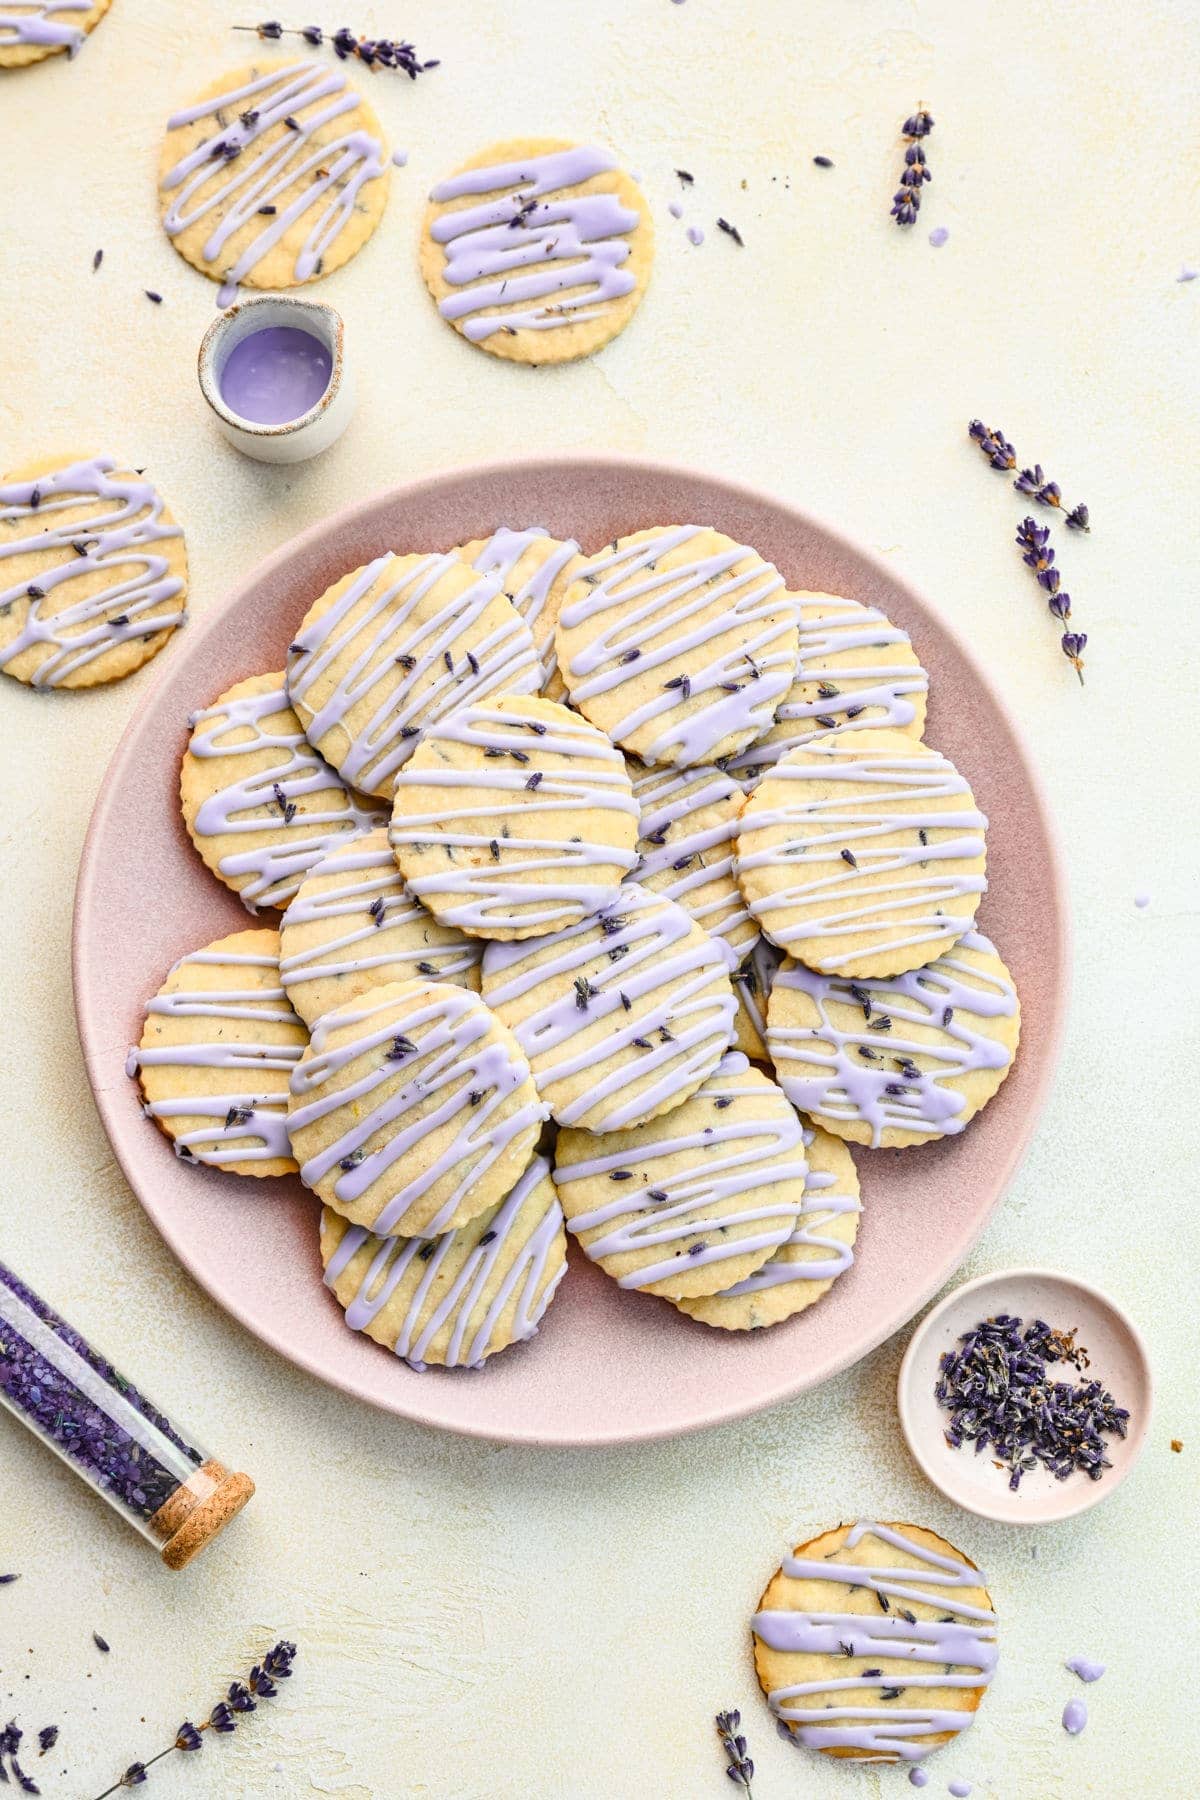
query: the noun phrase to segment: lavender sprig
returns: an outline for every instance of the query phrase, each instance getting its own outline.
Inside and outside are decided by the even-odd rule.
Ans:
[[[370,69],[394,69],[406,74],[413,80],[421,73],[440,66],[440,59],[420,61],[413,45],[404,40],[376,39],[356,35],[344,26],[333,33],[314,25],[290,29],[278,21],[270,20],[254,26],[233,26],[234,31],[254,33],[264,40],[277,41],[287,35],[296,35],[313,48],[328,46],[339,60],[357,59]]]
[[[754,1773],[754,1763],[747,1754],[747,1740],[740,1733],[741,1717],[739,1709],[729,1709],[715,1715],[715,1724],[723,1752],[729,1759],[726,1772],[731,1781],[742,1788],[747,1796],[751,1796],[751,1783]]]
[[[891,215],[900,226],[910,226],[915,223],[920,207],[922,186],[933,178],[920,142],[932,131],[935,122],[930,114],[921,107],[903,123],[901,134],[906,142],[903,170],[900,177],[900,185],[893,197]]]
[[[1022,552],[1022,560],[1034,573],[1036,579],[1048,596],[1047,604],[1052,616],[1064,625],[1071,616],[1071,597],[1061,586],[1061,575],[1055,564],[1055,551],[1049,546],[1050,528],[1039,526],[1032,517],[1026,516],[1018,530],[1014,541]],[[1087,641],[1086,634],[1065,632],[1060,641],[1063,653],[1073,665],[1082,686],[1084,681],[1082,653]]]
[[[1068,528],[1085,532],[1090,532],[1090,515],[1088,507],[1082,503],[1069,510],[1065,508],[1059,484],[1047,480],[1040,463],[1020,470],[1013,484],[1017,492],[1031,498],[1037,503],[1061,511]],[[1009,471],[1017,469],[1017,456],[1014,448],[998,429],[986,427],[981,420],[976,419],[969,422],[968,432],[995,470]]]
[[[205,1719],[198,1724],[184,1720],[170,1745],[146,1761],[134,1761],[118,1780],[98,1796],[98,1800],[105,1800],[123,1790],[142,1785],[148,1778],[148,1770],[152,1765],[175,1752],[192,1753],[203,1749],[203,1733],[210,1730],[218,1734],[227,1734],[237,1729],[235,1714],[255,1711],[259,1701],[274,1697],[278,1692],[277,1683],[291,1676],[297,1646],[282,1639],[264,1657],[261,1664],[255,1664],[244,1681],[233,1680],[222,1699],[216,1702]]]

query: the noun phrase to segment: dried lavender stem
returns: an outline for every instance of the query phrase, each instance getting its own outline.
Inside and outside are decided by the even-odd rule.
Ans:
[[[1081,502],[1069,511],[1065,507],[1058,484],[1046,480],[1042,466],[1036,463],[1032,468],[1021,469],[1013,483],[1015,490],[1042,505],[1061,511],[1068,527],[1085,532],[1090,532],[1090,515],[1088,507]],[[1002,472],[1016,470],[1017,456],[1014,448],[999,429],[988,427],[978,418],[968,424],[968,433],[993,468]]]
[[[900,185],[893,197],[891,215],[900,226],[907,227],[915,223],[920,207],[922,186],[933,179],[920,142],[932,131],[935,121],[922,106],[905,121],[901,129],[901,134],[906,143],[904,167],[900,177]]]

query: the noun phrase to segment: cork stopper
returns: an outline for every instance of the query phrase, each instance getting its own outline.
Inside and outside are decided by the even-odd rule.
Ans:
[[[160,1556],[169,1568],[178,1570],[184,1567],[222,1531],[254,1494],[254,1484],[247,1475],[230,1471],[216,1459],[209,1459],[162,1504],[149,1521],[151,1529],[164,1541]]]

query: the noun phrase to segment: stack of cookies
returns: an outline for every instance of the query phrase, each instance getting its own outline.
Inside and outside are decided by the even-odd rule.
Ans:
[[[621,1287],[656,1295],[705,1325],[736,1331],[776,1323],[811,1306],[852,1262],[861,1207],[850,1143],[896,1149],[960,1131],[1003,1081],[1017,1045],[1018,1007],[1010,976],[973,920],[984,887],[986,823],[960,773],[921,739],[927,681],[904,631],[851,598],[793,592],[760,554],[705,526],[639,530],[591,555],[538,529],[501,531],[444,555],[388,554],[336,581],[300,621],[283,670],[245,679],[194,716],[180,783],[185,824],[204,862],[253,909],[276,908],[280,927],[239,932],[180,960],[153,1001],[132,1063],[151,1115],[185,1158],[249,1176],[293,1172],[321,1199],[325,1276],[349,1320],[414,1365],[473,1366],[534,1332],[566,1269],[566,1229]]]

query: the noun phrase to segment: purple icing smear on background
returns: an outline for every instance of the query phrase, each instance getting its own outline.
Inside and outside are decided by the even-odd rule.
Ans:
[[[10,1320],[9,1313],[17,1309],[5,1306],[6,1290],[98,1375],[124,1408],[133,1408],[175,1447],[186,1461],[199,1468],[203,1457],[181,1439],[169,1422],[108,1362],[10,1270],[0,1263],[0,1396],[63,1456],[80,1464],[95,1484],[140,1517],[149,1520],[180,1486],[181,1476],[168,1470],[75,1384],[43,1351],[34,1347]]]
[[[1064,1666],[1071,1672],[1077,1675],[1080,1680],[1086,1683],[1092,1683],[1099,1680],[1105,1672],[1105,1665],[1099,1663],[1082,1656],[1074,1656],[1066,1659]]]

